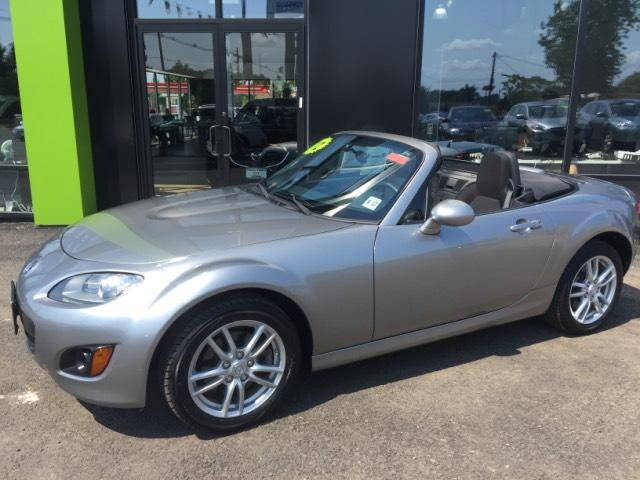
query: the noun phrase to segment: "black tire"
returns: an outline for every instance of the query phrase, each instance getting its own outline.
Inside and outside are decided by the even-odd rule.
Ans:
[[[228,297],[204,306],[182,319],[179,327],[171,332],[171,337],[162,348],[159,355],[159,380],[165,400],[172,412],[181,420],[193,426],[219,433],[228,433],[246,428],[255,424],[277,405],[297,377],[301,363],[301,349],[296,327],[284,311],[271,301],[258,295],[238,295]],[[281,338],[286,353],[285,366],[280,382],[271,395],[265,402],[249,413],[230,418],[221,418],[206,413],[194,402],[189,391],[187,378],[192,357],[202,342],[219,328],[234,321],[247,319],[256,320],[271,327]]]
[[[623,282],[623,268],[620,255],[617,250],[607,243],[597,240],[592,240],[580,249],[568,264],[559,282],[552,302],[544,317],[547,322],[559,330],[572,335],[588,334],[600,328],[608,319],[618,302]],[[615,266],[617,278],[615,291],[613,299],[604,313],[597,321],[587,324],[579,323],[573,316],[570,309],[570,294],[571,286],[576,275],[583,265],[590,259],[597,256],[608,257]]]

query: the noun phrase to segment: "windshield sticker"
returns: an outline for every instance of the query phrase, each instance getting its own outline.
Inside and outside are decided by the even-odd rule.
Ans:
[[[326,137],[307,149],[304,153],[306,155],[315,153],[325,148],[330,144],[332,143],[333,139],[332,137]]]
[[[387,154],[386,159],[397,164],[401,165],[405,165],[409,160],[407,156],[400,154],[392,152],[392,153]]]
[[[363,207],[368,209],[372,211],[375,211],[380,204],[382,200],[378,198],[371,196],[362,204]]]

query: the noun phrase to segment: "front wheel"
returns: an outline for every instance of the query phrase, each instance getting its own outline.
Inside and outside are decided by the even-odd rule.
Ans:
[[[259,296],[241,296],[226,299],[206,307],[185,319],[175,339],[167,346],[161,370],[161,380],[166,401],[174,413],[183,421],[218,432],[227,432],[241,429],[255,423],[274,407],[298,373],[301,354],[295,327],[286,314],[277,305]]]
[[[621,290],[623,274],[622,262],[619,253],[610,245],[604,242],[594,240],[585,245],[574,257],[567,266],[558,285],[552,304],[545,315],[548,322],[562,331],[572,334],[581,334],[588,333],[597,329],[605,323],[617,303]]]

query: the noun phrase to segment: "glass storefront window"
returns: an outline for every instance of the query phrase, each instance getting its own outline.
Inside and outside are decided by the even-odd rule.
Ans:
[[[153,164],[155,190],[157,194],[176,193],[210,186],[207,171],[213,169],[211,157],[207,154],[210,127],[215,123],[215,87],[213,58],[213,36],[206,33],[174,33],[159,32],[144,34],[146,66],[146,84],[151,152]]]
[[[7,214],[20,214],[31,215],[32,209],[25,144],[25,134],[22,119],[21,109],[10,15],[8,0],[0,0],[0,216]]]
[[[566,9],[576,9],[580,1],[534,0],[487,0],[483,2],[472,0],[426,0],[422,70],[419,98],[418,136],[429,141],[438,142],[445,157],[474,162],[479,162],[485,152],[503,149],[516,152],[521,164],[560,170],[562,164],[572,71],[577,31],[576,14],[570,19],[565,13]]]
[[[137,0],[137,10],[138,18],[165,19],[210,19],[215,18],[215,0]]]
[[[591,1],[588,14],[584,60],[582,68],[581,89],[576,123],[580,150],[574,162],[578,167],[579,172],[587,175],[596,174],[617,176],[640,175],[640,6],[633,0],[614,0],[605,2]],[[573,11],[568,9],[560,15],[567,17],[567,22],[572,21]],[[638,191],[637,180],[628,185]]]
[[[304,17],[304,0],[222,0],[222,10],[224,18],[300,18]]]

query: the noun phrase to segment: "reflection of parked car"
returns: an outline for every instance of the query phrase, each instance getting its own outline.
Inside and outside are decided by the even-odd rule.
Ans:
[[[269,144],[291,141],[297,138],[297,98],[268,98],[250,101],[239,110],[233,120],[233,127],[237,141],[237,146],[241,151],[245,151],[263,147]]]
[[[640,100],[632,99],[617,99],[613,100],[598,100],[587,103],[578,113],[577,125],[580,131],[580,141],[589,148],[600,149],[605,152],[610,152],[617,148],[635,151],[640,147]]]
[[[635,252],[633,232],[639,222],[635,197],[625,188],[601,181],[520,169],[514,157],[503,151],[485,155],[474,176],[467,169],[443,168],[436,150],[424,141],[393,135],[348,131],[324,139],[288,168],[257,185],[214,189],[135,202],[92,215],[56,236],[29,258],[11,292],[11,310],[16,334],[21,322],[30,352],[63,389],[85,401],[112,407],[139,408],[161,396],[180,419],[224,434],[256,423],[282,400],[303,368],[321,370],[488,327],[540,315],[557,328],[573,335],[590,333],[608,324]],[[426,200],[443,196],[439,188],[421,188],[436,177],[456,197],[433,204]]]
[[[445,159],[461,160],[479,163],[485,154],[489,152],[500,151],[505,150],[501,147],[496,145],[475,142],[463,141],[456,141],[451,140],[447,141],[441,141],[437,142],[442,156]]]
[[[517,147],[519,151],[540,154],[560,153],[564,143],[568,110],[568,102],[564,100],[545,101],[522,103],[513,106],[503,119],[503,124],[508,127],[514,127],[518,129],[518,138]]]
[[[418,118],[421,137],[427,140],[437,140],[439,127],[441,122],[446,118],[446,114],[442,113],[434,112],[436,113],[420,114]]]
[[[494,114],[490,108],[483,106],[464,106],[462,107],[452,107],[449,112],[446,118],[440,122],[440,139],[470,140],[471,141],[476,140],[484,128],[496,126],[497,120]]]

